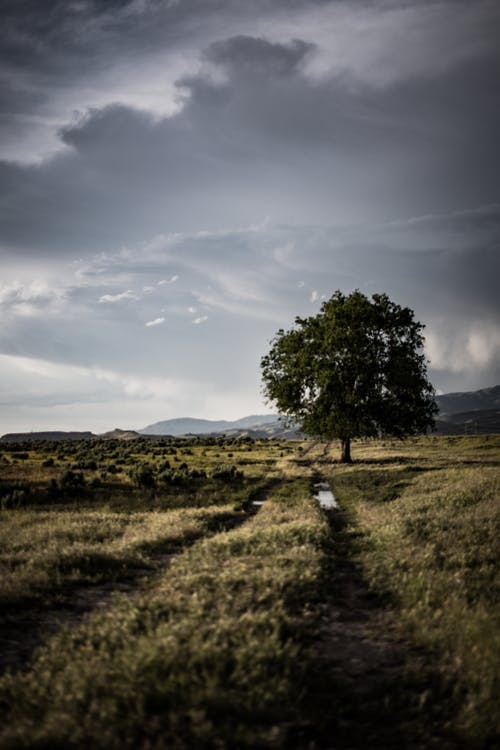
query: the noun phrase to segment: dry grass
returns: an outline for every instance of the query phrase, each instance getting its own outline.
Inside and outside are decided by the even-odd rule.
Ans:
[[[366,445],[360,452],[363,462],[346,469],[340,468],[333,476],[333,484],[340,499],[349,509],[366,538],[360,548],[360,559],[373,586],[377,591],[389,593],[397,606],[401,633],[433,654],[444,677],[453,690],[458,712],[456,727],[465,733],[470,743],[486,743],[500,731],[498,699],[500,692],[500,579],[498,561],[498,541],[500,537],[500,482],[498,468],[500,440],[495,437],[414,440],[405,445]]]
[[[0,741],[1,748],[143,748],[148,750],[202,748],[289,748],[291,727],[299,727],[308,667],[307,644],[321,607],[331,538],[325,519],[311,500],[309,483],[316,475],[330,476],[349,524],[344,533],[374,591],[389,599],[399,635],[422,650],[452,690],[453,728],[468,748],[493,747],[498,724],[500,629],[498,553],[500,522],[498,469],[500,437],[432,437],[398,441],[357,441],[353,447],[353,466],[338,465],[339,446],[314,442],[177,446],[175,457],[164,447],[143,443],[140,454],[134,447],[108,446],[97,462],[105,466],[125,455],[119,471],[96,494],[65,505],[1,511],[0,517],[4,605],[32,597],[53,597],[64,586],[116,578],[148,565],[155,553],[180,551],[168,571],[153,578],[148,589],[131,598],[117,597],[105,615],[96,616],[85,625],[65,630],[46,644],[25,673],[4,677],[0,682],[0,706],[8,717]],[[164,460],[209,472],[216,464],[232,464],[245,472],[242,481],[186,485],[145,492],[131,487],[126,468],[139,460],[158,470]],[[3,476],[45,483],[51,471],[59,475],[79,447],[60,448],[57,467],[41,470],[41,456],[34,450],[27,460],[7,464]],[[272,497],[255,516],[245,516],[245,500]],[[231,531],[216,533],[217,528],[246,517],[248,521]],[[431,694],[421,696],[423,722]],[[186,507],[161,511],[176,503]]]
[[[80,510],[27,510],[5,511],[0,514],[0,603],[4,606],[18,605],[24,601],[53,598],[62,587],[105,580],[116,580],[139,568],[147,568],[151,556],[157,553],[166,554],[181,550],[184,546],[230,520],[241,516],[241,511],[235,511],[232,505],[220,505],[209,509],[189,509],[153,512],[125,513],[110,512],[104,509],[98,511]]]
[[[252,748],[285,747],[288,721],[296,718],[301,688],[301,631],[309,599],[318,588],[323,556],[322,546],[328,533],[328,526],[314,502],[303,498],[305,486],[299,483],[288,494],[266,504],[258,514],[239,529],[202,540],[174,561],[170,569],[147,594],[133,600],[117,599],[112,610],[83,627],[62,632],[39,655],[28,674],[4,678],[0,683],[0,701],[9,717],[0,739],[0,747],[19,748],[105,747],[110,748]]]

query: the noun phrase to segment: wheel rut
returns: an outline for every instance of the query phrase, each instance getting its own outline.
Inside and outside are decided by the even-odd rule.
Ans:
[[[447,716],[443,715],[440,706],[449,705],[449,689],[441,683],[429,656],[398,637],[395,632],[396,612],[371,590],[355,560],[356,534],[348,527],[340,510],[327,511],[332,533],[324,573],[323,597],[318,605],[318,626],[308,653],[304,713],[311,717],[310,733],[306,732],[293,747],[309,747],[315,750],[429,750],[466,750],[463,745],[446,731]]]
[[[181,549],[171,552],[160,551],[150,554],[147,561],[147,566],[135,568],[119,579],[100,583],[62,587],[50,603],[29,603],[0,613],[0,676],[8,671],[12,672],[21,671],[27,667],[35,651],[60,630],[64,627],[74,627],[111,606],[113,598],[117,594],[132,597],[141,593],[154,584],[155,580],[167,570],[172,560],[197,541],[200,537],[185,542]],[[258,508],[250,508],[244,517],[229,518],[216,528],[208,530],[203,539],[222,531],[228,531],[245,523],[250,516],[258,512]]]

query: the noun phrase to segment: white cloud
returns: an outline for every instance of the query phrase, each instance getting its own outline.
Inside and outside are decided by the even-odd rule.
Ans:
[[[152,327],[160,325],[164,323],[166,318],[162,317],[158,317],[145,323],[146,328],[147,327]]]
[[[319,295],[317,290],[313,290],[311,293],[310,298],[311,303],[315,303],[319,299]]]
[[[132,376],[113,370],[95,367],[82,367],[41,359],[0,354],[0,403],[2,410],[2,432],[39,430],[76,429],[102,432],[116,426],[140,429],[149,423],[176,416],[190,415],[209,418],[235,419],[245,414],[262,412],[264,406],[256,394],[252,395],[245,386],[223,394],[214,386],[184,377],[180,378],[145,376]]]
[[[282,18],[277,32],[280,39],[298,37],[316,42],[316,54],[309,56],[305,66],[305,74],[315,79],[343,77],[350,86],[368,85],[376,88],[389,86],[409,78],[432,76],[449,70],[467,61],[480,58],[485,52],[494,50],[496,45],[496,27],[499,17],[498,4],[493,0],[479,0],[471,5],[461,4],[459,13],[454,3],[441,2],[423,3],[353,3],[348,1],[314,5]]]
[[[180,277],[176,274],[167,279],[163,279],[157,282],[159,286],[167,285],[175,283],[179,278]]]
[[[0,285],[0,306],[4,313],[16,317],[27,318],[42,315],[55,315],[61,312],[67,303],[67,290],[57,285],[50,285],[47,281],[36,280],[26,283],[16,281],[6,284]]]
[[[347,293],[362,286],[365,278],[373,279],[371,291],[386,291],[395,302],[415,308],[416,318],[427,324],[427,352],[431,359],[431,380],[444,391],[487,386],[498,381],[500,337],[492,323],[497,307],[494,254],[481,253],[484,217],[477,217],[482,234],[478,243],[475,216],[463,217],[451,215],[412,221],[403,235],[403,224],[332,227],[297,227],[268,225],[266,229],[188,233],[154,244],[98,256],[79,274],[59,263],[51,281],[4,285],[0,290],[4,311],[13,305],[33,305],[41,312],[31,318],[6,314],[0,333],[0,351],[25,355],[8,377],[1,368],[2,425],[16,424],[14,410],[24,404],[23,420],[29,420],[28,405],[42,404],[46,421],[52,403],[102,403],[106,415],[113,415],[117,397],[123,405],[122,425],[133,417],[137,425],[178,414],[239,415],[240,409],[229,411],[229,403],[248,403],[240,394],[246,389],[250,402],[259,392],[259,361],[276,329],[292,325],[295,316],[311,315],[311,298],[319,305],[324,289],[329,295],[338,288]],[[174,263],[185,281],[157,303],[156,296],[144,295],[138,304],[125,304],[128,296],[157,278],[169,278]],[[65,312],[55,320],[42,315],[49,298]],[[112,291],[108,296],[118,301],[124,294],[123,304],[96,305],[100,291]],[[297,249],[278,262],[272,249],[290,243]],[[167,322],[157,334],[137,335],[138,326],[155,327]],[[204,334],[185,324],[202,325],[212,319]],[[432,237],[438,237],[438,245],[451,250],[432,251]],[[202,362],[200,382],[188,384]],[[494,231],[496,214],[487,213],[487,223]],[[462,245],[456,251],[453,238],[461,230]],[[154,416],[151,402],[157,400],[162,413]],[[220,413],[208,411],[207,403],[220,405]],[[34,429],[48,422],[30,422]],[[185,384],[176,392],[171,383]],[[143,418],[139,403],[146,404]],[[67,287],[61,284],[66,273]]]
[[[131,290],[127,290],[125,291],[114,295],[110,294],[105,294],[99,298],[99,303],[115,303],[124,300],[128,300],[137,301],[141,298]]]
[[[477,372],[491,365],[500,360],[500,329],[487,321],[479,321],[451,328],[448,322],[441,321],[440,323],[434,324],[426,334],[426,343],[425,348],[431,364],[432,368],[438,371],[449,371],[459,374],[467,374]]]
[[[475,368],[481,368],[487,366],[496,358],[500,358],[500,331],[498,327],[494,327],[487,325],[469,332],[467,339],[466,348],[467,357]]]

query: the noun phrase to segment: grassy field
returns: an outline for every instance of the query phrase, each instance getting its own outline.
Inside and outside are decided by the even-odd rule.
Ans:
[[[402,445],[388,442],[358,449],[359,465],[338,469],[331,475],[337,496],[362,535],[358,544],[358,555],[368,579],[375,590],[386,593],[397,610],[399,632],[426,650],[436,662],[444,679],[451,689],[458,711],[454,718],[455,725],[468,740],[480,747],[498,734],[500,726],[500,581],[499,568],[500,510],[499,437],[489,437],[413,439]],[[422,695],[423,702],[433,696]]]
[[[206,440],[114,441],[4,445],[0,447],[0,595],[6,644],[24,617],[40,623],[33,654],[21,656],[0,679],[1,748],[268,748],[387,747],[494,748],[498,742],[500,638],[498,543],[500,528],[499,478],[500,438],[482,437],[358,442],[353,447],[354,465],[339,465],[337,444]],[[81,591],[98,592],[124,581],[128,587],[87,612],[44,632],[42,624]],[[330,480],[342,510],[329,519],[312,498],[312,485],[319,477]]]

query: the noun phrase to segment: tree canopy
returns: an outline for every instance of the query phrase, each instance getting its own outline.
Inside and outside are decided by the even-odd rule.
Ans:
[[[392,302],[386,294],[374,294],[371,299],[357,290],[346,296],[339,291],[322,304],[318,315],[305,318],[296,317],[294,328],[288,331],[279,330],[271,342],[271,350],[261,360],[265,396],[284,414],[296,421],[305,433],[324,439],[339,438],[342,444],[341,461],[350,462],[350,443],[352,438],[384,435],[401,437],[423,433],[434,424],[434,416],[438,410],[434,400],[434,389],[427,379],[425,356],[423,352],[423,325],[415,321],[413,311]]]

